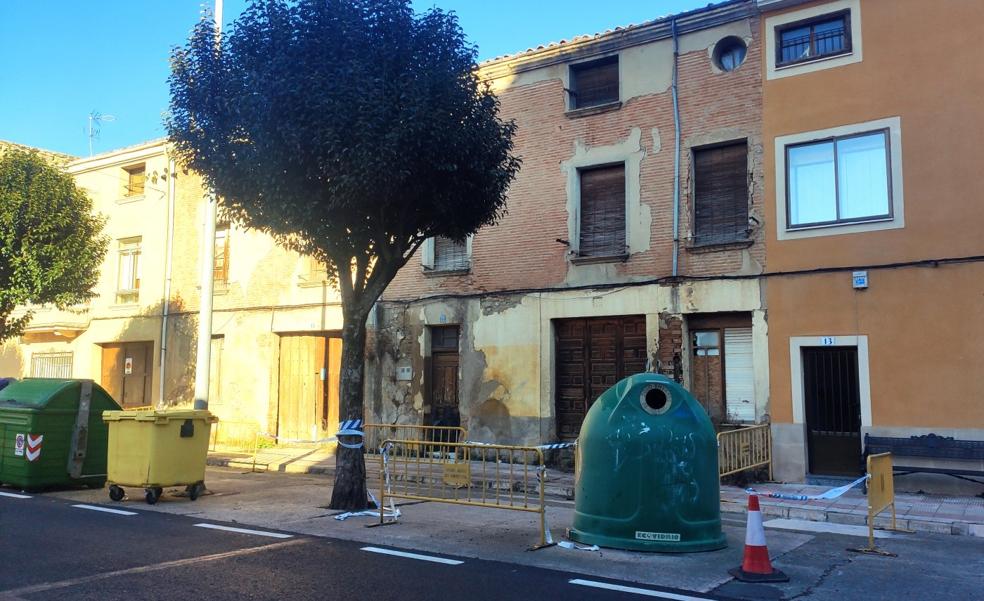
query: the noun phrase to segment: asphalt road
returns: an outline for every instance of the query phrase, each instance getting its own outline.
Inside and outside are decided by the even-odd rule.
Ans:
[[[406,601],[440,599],[492,600],[513,599],[599,600],[657,598],[678,600],[727,599],[685,591],[647,587],[588,576],[500,562],[417,553],[415,558],[398,554],[414,551],[377,547],[341,540],[305,536],[138,509],[137,504],[83,506],[64,499],[35,495],[21,499],[4,490],[0,495],[0,600],[113,599],[317,599]],[[255,532],[241,533],[221,528],[248,528]]]

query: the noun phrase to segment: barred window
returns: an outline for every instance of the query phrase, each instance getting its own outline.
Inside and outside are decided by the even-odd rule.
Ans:
[[[831,56],[850,53],[853,49],[850,31],[850,10],[783,25],[777,30],[776,66],[782,66],[815,60]]]
[[[58,378],[72,378],[72,371],[73,353],[36,353],[32,355],[31,364],[31,377]]]

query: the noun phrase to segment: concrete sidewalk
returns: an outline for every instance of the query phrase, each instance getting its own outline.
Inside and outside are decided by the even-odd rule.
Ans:
[[[919,494],[896,492],[897,527],[904,529],[925,532],[984,537],[984,497]],[[867,524],[866,496],[856,487],[835,500],[799,501],[760,497],[762,512],[767,517],[863,526]],[[333,476],[335,467],[332,447],[308,448],[275,447],[260,450],[255,459],[256,471]],[[549,500],[573,500],[574,474],[548,469],[545,493]],[[252,454],[220,450],[209,453],[208,464],[214,466],[253,469],[254,463]],[[814,495],[822,493],[827,488],[796,483],[762,483],[754,487],[762,494],[772,492],[796,495]],[[721,490],[721,508],[723,512],[745,513],[747,508],[747,494],[742,488],[724,485]],[[371,486],[378,486],[378,470],[373,469],[374,457],[367,457]],[[887,526],[890,522],[890,512],[885,512],[876,518],[876,526]]]

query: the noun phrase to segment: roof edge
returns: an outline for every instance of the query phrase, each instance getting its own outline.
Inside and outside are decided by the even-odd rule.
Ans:
[[[670,15],[637,25],[614,29],[602,33],[577,37],[518,53],[488,60],[478,64],[478,72],[483,79],[491,80],[557,64],[607,53],[672,37],[671,24],[675,20],[679,36],[758,15],[756,0],[728,0],[723,2],[681,13]]]

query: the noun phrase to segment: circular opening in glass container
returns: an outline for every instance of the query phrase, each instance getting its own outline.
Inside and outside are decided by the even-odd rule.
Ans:
[[[670,397],[668,393],[664,388],[657,386],[650,386],[642,391],[641,399],[642,408],[649,413],[658,415],[664,413],[669,409],[670,403]]]

